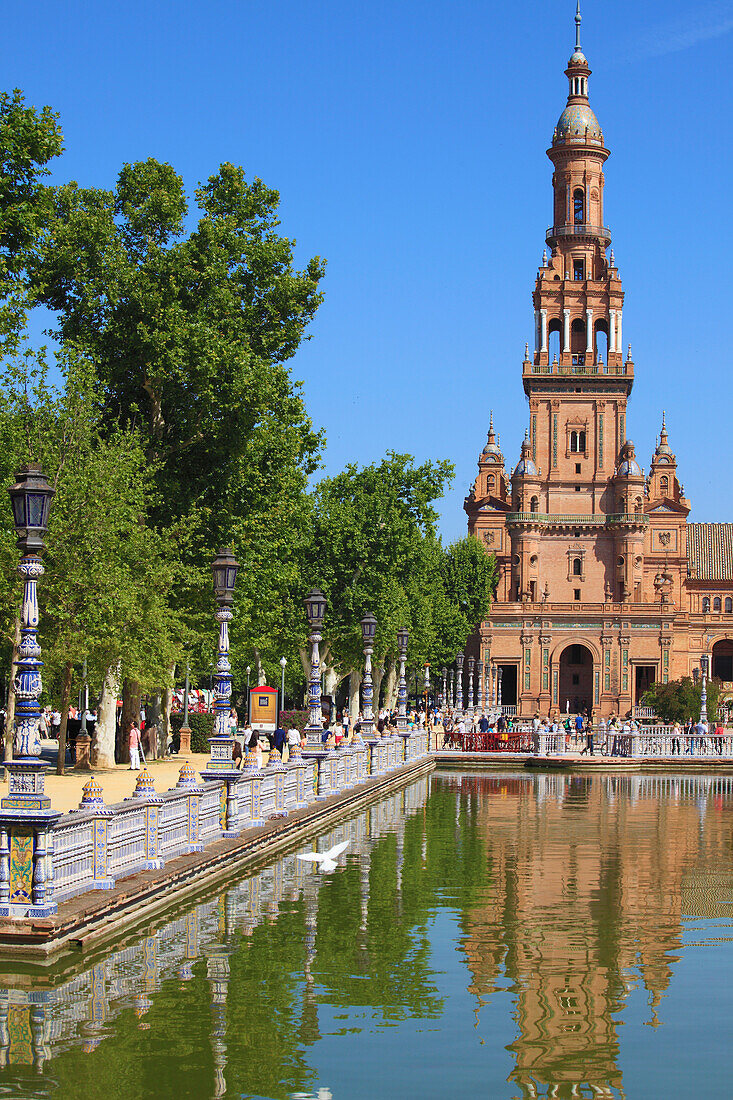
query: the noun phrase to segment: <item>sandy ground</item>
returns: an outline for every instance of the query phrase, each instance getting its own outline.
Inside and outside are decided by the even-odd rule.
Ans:
[[[63,812],[78,808],[82,795],[82,789],[93,773],[102,788],[104,800],[107,804],[117,803],[130,796],[135,788],[138,773],[130,771],[128,765],[119,765],[112,769],[77,772],[67,766],[65,776],[56,776],[55,771],[56,741],[43,741],[43,758],[50,766],[46,776],[45,789],[51,800],[52,809]],[[209,755],[192,753],[185,756],[176,756],[169,759],[152,761],[147,765],[157,792],[162,793],[176,785],[180,770],[185,760],[189,761],[198,773],[204,768]],[[0,785],[0,795],[7,793],[7,778]]]

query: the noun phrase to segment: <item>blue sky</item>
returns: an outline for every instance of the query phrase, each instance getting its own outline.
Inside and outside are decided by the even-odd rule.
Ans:
[[[466,531],[462,504],[486,436],[491,406],[507,460],[515,463],[528,414],[521,386],[521,354],[533,331],[531,292],[551,211],[551,164],[544,155],[567,94],[563,72],[574,43],[574,0],[420,0],[309,0],[248,0],[88,2],[40,2],[5,6],[2,44],[3,87],[21,87],[35,105],[50,104],[60,112],[68,148],[54,177],[111,187],[122,163],[151,156],[172,162],[191,189],[228,159],[281,191],[283,230],[296,240],[299,260],[316,253],[328,258],[325,298],[308,342],[292,363],[314,421],[327,432],[326,471],[336,473],[345,463],[378,460],[388,449],[455,462],[457,479],[441,506],[443,535],[452,540]],[[694,520],[731,520],[731,231],[733,2],[583,0],[583,46],[593,69],[589,94],[612,154],[606,168],[606,216],[626,293],[624,341],[632,340],[637,378],[627,423],[641,461],[648,465],[663,406]]]

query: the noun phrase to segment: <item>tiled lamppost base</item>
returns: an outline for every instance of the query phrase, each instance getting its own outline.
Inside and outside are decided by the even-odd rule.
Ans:
[[[36,758],[27,757],[5,762],[9,778],[9,794],[0,800],[0,916],[15,918],[45,918],[57,913],[57,906],[53,900],[53,886],[48,852],[50,844],[49,831],[61,814],[50,809],[50,800],[45,794],[45,776],[48,766]]]

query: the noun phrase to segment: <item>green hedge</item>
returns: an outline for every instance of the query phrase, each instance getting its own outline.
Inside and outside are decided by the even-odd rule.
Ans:
[[[189,713],[189,726],[191,730],[191,751],[197,753],[208,753],[210,747],[207,739],[213,736],[215,716],[211,713]],[[171,716],[171,725],[174,736],[174,748],[179,748],[179,737],[180,729],[183,723],[183,713],[176,713]]]

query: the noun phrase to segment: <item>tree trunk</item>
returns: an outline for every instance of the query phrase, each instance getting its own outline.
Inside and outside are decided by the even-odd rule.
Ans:
[[[350,707],[349,712],[352,725],[358,720],[360,709],[360,695],[361,675],[358,670],[353,670],[349,673],[350,687]]]
[[[386,666],[385,705],[389,711],[396,709],[398,680],[397,673],[397,667],[395,661],[389,660]]]
[[[91,763],[93,768],[113,768],[115,764],[115,741],[117,709],[116,705],[119,689],[119,666],[112,666],[107,671],[97,712],[97,721],[91,747]]]
[[[258,686],[267,686],[267,679],[259,650],[254,649],[254,654],[256,681]]]
[[[16,694],[15,689],[15,679],[21,635],[20,617],[15,617],[14,634],[10,671],[10,682],[8,692],[8,701],[6,711],[6,719],[4,743],[4,760],[12,760],[14,755],[15,715]]]
[[[380,695],[382,682],[384,675],[384,665],[374,667],[373,674],[373,683],[374,687],[373,702],[373,708],[375,715],[378,715],[380,707]]]
[[[161,756],[165,756],[168,745],[171,740],[171,716],[176,667],[174,664],[171,668],[171,683],[166,689],[163,696],[163,705],[161,727]]]
[[[61,723],[59,735],[56,775],[64,775],[67,735],[67,730],[73,675],[73,662],[67,662],[63,672],[61,703]]]
[[[117,749],[116,756],[119,763],[129,763],[129,728],[132,723],[140,724],[141,688],[139,682],[125,678],[123,682],[122,697],[122,709],[121,722],[117,732]]]
[[[162,724],[162,698],[160,692],[150,696],[146,708],[146,729],[148,748],[147,754],[149,759],[157,759],[162,755],[159,750],[160,731]]]

